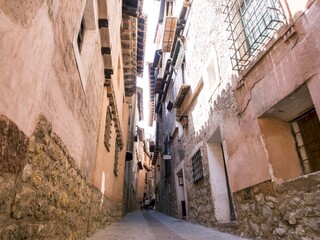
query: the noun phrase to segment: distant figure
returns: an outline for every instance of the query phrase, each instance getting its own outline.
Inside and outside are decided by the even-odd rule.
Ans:
[[[147,212],[149,207],[149,203],[150,203],[148,198],[146,198],[144,203],[144,207]]]
[[[151,209],[155,209],[155,199],[152,199],[150,203]]]

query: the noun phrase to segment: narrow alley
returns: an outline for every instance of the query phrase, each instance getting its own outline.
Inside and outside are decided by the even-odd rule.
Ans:
[[[163,239],[190,240],[228,240],[245,238],[259,240],[320,240],[320,5],[320,0],[52,0],[0,0],[0,240],[159,240]]]
[[[120,222],[113,223],[107,226],[102,230],[101,230],[86,240],[155,240],[163,240],[167,239],[184,240],[243,240],[247,238],[242,238],[225,233],[220,232],[211,228],[207,228],[202,226],[174,218],[155,211],[136,211],[126,215]]]

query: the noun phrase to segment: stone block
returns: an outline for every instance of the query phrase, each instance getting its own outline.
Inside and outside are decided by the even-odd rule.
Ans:
[[[27,161],[26,156],[27,151],[28,143],[29,142],[27,136],[23,132],[18,129],[17,125],[4,116],[0,115],[0,147],[1,145],[0,154],[0,173],[9,173],[16,174],[20,173]]]

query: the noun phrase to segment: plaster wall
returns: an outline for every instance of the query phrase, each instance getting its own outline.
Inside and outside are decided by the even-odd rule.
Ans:
[[[296,150],[295,149],[295,143],[292,137],[291,130],[287,122],[282,121],[276,118],[259,118],[259,124],[261,128],[262,136],[266,149],[268,149],[268,158],[272,167],[272,176],[274,180],[283,181],[289,180],[297,177],[302,174],[299,158]]]
[[[307,81],[308,88],[316,110],[318,116],[320,116],[320,90],[319,92],[320,86],[320,81],[319,74],[316,74]]]
[[[125,159],[126,149],[125,145],[122,149],[118,149],[118,156],[117,175],[114,173],[115,151],[116,138],[117,134],[115,128],[115,121],[112,121],[110,140],[110,147],[109,152],[104,144],[105,125],[106,119],[107,110],[106,110],[110,103],[105,90],[102,102],[102,112],[100,120],[100,128],[98,142],[97,154],[97,158],[95,166],[95,172],[93,180],[94,184],[107,196],[117,201],[118,202],[122,201],[122,191],[124,182],[125,166]],[[120,122],[123,127],[121,128],[123,141],[126,143],[128,132],[128,124],[129,108],[129,104],[125,103],[121,102],[117,102],[117,106],[122,106],[122,111],[124,112],[119,113]]]
[[[269,111],[283,99],[306,83],[315,107],[319,112],[317,74],[319,71],[319,34],[319,5],[316,1],[307,5],[309,8],[305,11],[296,12],[300,17],[296,19],[293,26],[296,32],[292,35],[286,38],[279,38],[271,44],[269,49],[249,70],[239,77],[235,87],[235,92],[241,116],[240,122],[241,130],[246,133],[242,137],[242,143],[236,145],[243,149],[250,147],[250,151],[240,153],[234,161],[235,165],[240,164],[244,157],[246,157],[246,163],[253,163],[253,161],[260,161],[267,158],[270,163],[267,167],[268,162],[264,161],[258,167],[264,166],[269,168],[270,177],[278,177],[283,180],[287,180],[295,177],[301,174],[297,161],[297,156],[293,149],[293,141],[288,128],[288,122],[279,123],[279,120],[270,120],[272,119],[259,120],[262,125],[261,133],[257,125],[257,119]],[[236,191],[259,182],[262,178],[255,179],[232,189]],[[301,96],[301,103],[306,102],[309,95]],[[256,139],[249,140],[251,131],[255,131],[254,135]],[[268,125],[268,134],[264,124],[273,121],[273,124]],[[278,146],[270,144],[271,138],[278,143]],[[283,108],[282,111],[289,113],[293,109]],[[286,121],[291,121],[295,117],[299,117],[299,112],[298,113]],[[285,35],[288,28],[284,28],[281,33]],[[302,10],[305,6],[304,3],[299,3]],[[265,150],[265,156],[257,157]],[[266,142],[262,141],[261,136],[267,138]],[[282,156],[284,158],[281,163],[278,159]],[[268,174],[263,178],[268,179]],[[283,133],[281,137],[277,134]],[[291,157],[291,162],[287,161]],[[265,135],[273,135],[269,137]],[[288,169],[289,162],[291,164]]]
[[[71,3],[63,1],[25,1],[18,6],[15,1],[1,1],[0,26],[0,42],[1,55],[0,64],[2,73],[0,95],[0,113],[6,116],[16,123],[21,130],[29,136],[32,132],[39,115],[43,114],[52,125],[54,130],[66,145],[76,164],[94,184],[98,189],[114,202],[121,203],[122,195],[124,172],[125,147],[119,152],[118,161],[118,173],[116,177],[113,172],[116,133],[113,126],[111,136],[112,145],[109,153],[103,144],[106,112],[109,101],[104,83],[104,66],[101,54],[101,47],[99,30],[97,24],[97,1],[92,1],[91,8],[87,11],[86,1],[80,1]],[[113,73],[112,78],[123,141],[126,145],[129,107],[124,97],[124,83],[123,79],[120,35],[121,17],[121,1],[107,1],[110,37]],[[90,29],[84,30],[84,43],[80,53],[78,49],[77,38],[84,11],[86,16],[91,15]]]
[[[228,195],[227,188],[226,178],[224,166],[224,162],[221,147],[219,143],[208,143],[208,163],[209,167],[212,198],[214,203],[215,215],[216,219],[220,222],[230,222],[230,212]]]
[[[97,29],[92,32],[93,43],[92,54],[87,74],[87,83],[84,89],[81,82],[74,51],[74,40],[78,33],[80,23],[85,6],[85,1],[70,2],[62,1],[27,1],[19,2],[13,1],[1,1],[0,28],[0,42],[1,55],[0,64],[2,73],[0,95],[0,113],[5,115],[14,121],[23,132],[30,136],[40,113],[43,114],[52,124],[56,132],[67,146],[77,165],[91,178],[94,165],[97,135],[99,126],[98,122],[103,85],[103,67],[99,44],[99,34]],[[96,72],[95,69],[102,69]]]
[[[229,48],[224,20],[225,16],[222,12],[224,5],[219,1],[207,1],[193,0],[190,12],[184,32],[186,51],[185,55],[186,61],[186,83],[191,87],[181,107],[187,109],[188,119],[188,127],[184,129],[179,128],[179,134],[172,135],[171,147],[173,166],[179,166],[179,161],[184,161],[186,192],[188,202],[189,220],[198,223],[208,226],[218,226],[216,215],[213,203],[218,195],[211,185],[216,179],[210,181],[211,173],[216,173],[209,161],[213,151],[207,144],[215,130],[220,126],[221,132],[221,137],[224,147],[231,191],[236,198],[239,193],[243,194],[237,203],[245,201],[249,194],[261,205],[261,209],[255,205],[243,204],[238,204],[236,210],[240,221],[248,220],[246,225],[241,225],[241,230],[245,233],[256,230],[256,236],[270,237],[282,235],[277,233],[278,213],[272,214],[273,202],[277,202],[271,181],[278,179],[285,182],[300,175],[297,155],[294,149],[294,144],[287,121],[267,118],[265,114],[276,105],[306,83],[308,87],[309,95],[302,98],[300,103],[304,101],[309,101],[310,95],[316,109],[319,113],[319,80],[318,76],[319,68],[319,5],[317,1],[288,1],[289,6],[296,5],[292,20],[293,25],[286,26],[279,33],[276,38],[271,41],[266,50],[246,71],[238,73],[231,70]],[[204,175],[201,181],[194,183],[191,158],[193,153],[199,148],[201,152]],[[213,63],[216,83],[210,86],[207,68]],[[180,196],[178,191],[167,195],[169,200],[165,203],[176,200]],[[158,185],[166,190],[169,181],[174,180],[175,175],[168,180]],[[163,207],[163,211],[175,215],[177,210]],[[201,86],[198,95],[191,101],[197,86]],[[255,219],[259,214],[265,215],[265,220]],[[268,221],[273,233],[265,226],[264,221]],[[303,190],[303,185],[295,185],[298,191]],[[279,205],[284,206],[287,202],[280,199]],[[258,232],[269,232],[269,235],[262,235]],[[169,135],[168,131],[160,131],[165,135]],[[246,217],[250,214],[254,222]],[[294,32],[288,31],[293,26]],[[260,191],[267,195],[260,196]],[[212,59],[215,52],[216,60]],[[301,217],[301,223],[306,220]],[[268,198],[268,194],[275,198]],[[175,83],[182,82],[177,79]],[[162,119],[158,123],[163,124]],[[161,130],[165,129],[164,125]]]

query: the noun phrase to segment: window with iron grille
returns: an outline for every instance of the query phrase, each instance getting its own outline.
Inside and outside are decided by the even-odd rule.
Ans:
[[[264,50],[266,45],[274,36],[280,27],[285,24],[285,18],[283,13],[283,9],[279,0],[228,0],[226,6],[225,10],[227,26],[227,31],[229,32],[228,39],[232,41],[230,49],[232,50],[231,60],[233,69],[240,71],[244,69],[260,52]]]
[[[192,164],[193,180],[195,184],[197,182],[204,178],[203,173],[202,158],[200,149],[193,155],[192,160]]]
[[[110,141],[111,135],[112,119],[112,114],[109,107],[108,106],[107,110],[105,126],[104,143],[105,146],[108,151],[110,151]]]
[[[292,128],[296,141],[296,145],[304,174],[309,174],[307,173],[315,172],[320,170],[320,124],[319,119],[315,110],[313,109],[297,119],[291,123]]]
[[[114,162],[114,172],[115,176],[118,176],[118,158],[119,150],[118,141],[117,137],[115,143],[115,147]]]

